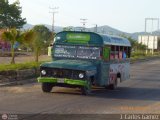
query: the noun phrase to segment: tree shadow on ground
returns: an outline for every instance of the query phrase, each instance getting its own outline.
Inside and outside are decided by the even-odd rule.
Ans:
[[[160,101],[160,89],[156,88],[138,88],[124,87],[120,87],[118,88],[116,89],[118,90],[107,90],[102,88],[98,89],[94,89],[93,92],[94,93],[90,96],[95,97],[105,98],[118,99],[134,100],[144,100],[149,101],[147,100],[152,101]]]
[[[98,87],[100,88],[95,88],[93,89],[91,94],[87,96],[89,97],[104,98],[111,99],[115,99],[132,100],[137,100],[154,101],[160,101],[160,89],[156,88],[139,88],[123,87],[119,87],[115,90],[110,90],[103,88],[102,88]],[[52,92],[52,93],[56,94],[60,94],[77,95],[81,95],[81,93],[80,89],[64,89],[60,90],[57,90]],[[84,97],[86,97],[85,95]]]

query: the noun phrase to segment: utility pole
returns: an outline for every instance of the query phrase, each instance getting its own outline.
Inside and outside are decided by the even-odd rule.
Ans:
[[[58,7],[54,7],[54,8],[49,7],[50,11],[49,13],[51,13],[53,18],[52,19],[52,32],[53,34],[55,30],[54,26],[55,20],[54,21],[55,17],[55,14],[59,12],[55,11],[59,8]]]
[[[83,27],[83,31],[85,31],[85,26],[87,22],[87,19],[79,19],[83,22],[81,22]]]
[[[97,33],[98,31],[98,25],[96,24],[92,24],[96,27],[94,27],[94,32]]]

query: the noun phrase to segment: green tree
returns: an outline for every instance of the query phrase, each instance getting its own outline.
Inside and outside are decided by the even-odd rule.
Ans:
[[[11,56],[12,54],[11,64],[15,64],[15,50],[14,46],[16,42],[22,43],[22,42],[24,38],[24,34],[23,34],[19,31],[15,29],[17,28],[12,28],[14,29],[10,29],[10,31],[7,31],[2,34],[2,39],[6,41],[10,42],[11,46]]]
[[[20,4],[18,0],[11,4],[9,4],[8,0],[0,0],[0,28],[10,29],[13,28],[21,28],[25,23],[26,25],[26,19],[21,17],[22,9],[20,6]]]
[[[70,27],[65,27],[64,26],[63,31],[73,31],[73,27],[69,26]]]
[[[42,52],[46,50],[46,49],[50,43],[51,39],[51,36],[52,34],[48,28],[43,25],[37,25],[32,29],[34,33],[34,37],[30,43],[30,44],[32,47],[34,51],[35,55],[35,61],[38,62],[39,60],[39,56]]]

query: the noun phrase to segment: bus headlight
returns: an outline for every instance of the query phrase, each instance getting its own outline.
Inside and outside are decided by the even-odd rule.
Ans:
[[[79,76],[80,79],[84,78],[84,74],[82,73],[80,73]]]
[[[41,73],[42,75],[46,75],[46,71],[44,70],[42,70]]]

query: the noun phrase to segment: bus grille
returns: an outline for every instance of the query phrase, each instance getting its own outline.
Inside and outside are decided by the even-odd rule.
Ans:
[[[41,70],[45,70],[46,71],[46,75],[42,75],[41,73],[41,77],[48,77],[61,78],[76,79],[78,80],[79,78],[80,80],[79,75],[81,73],[86,73],[84,71],[74,70],[66,69],[52,68],[41,68]]]

